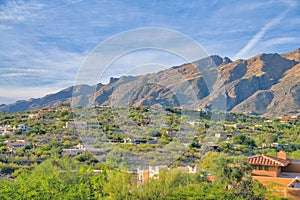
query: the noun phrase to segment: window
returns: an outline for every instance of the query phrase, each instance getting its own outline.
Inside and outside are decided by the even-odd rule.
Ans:
[[[270,169],[268,168],[270,167],[266,166],[263,168],[267,171]]]
[[[258,166],[258,170],[262,170],[262,166]]]

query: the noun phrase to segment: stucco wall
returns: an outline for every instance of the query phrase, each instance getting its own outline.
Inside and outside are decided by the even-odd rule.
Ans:
[[[288,198],[289,198],[293,200],[299,200],[300,196],[300,189],[298,188],[286,188],[285,192],[285,196],[283,197]]]
[[[285,195],[285,191],[287,187],[287,186],[291,181],[292,183],[293,178],[287,178],[269,177],[257,176],[253,176],[253,179],[258,181],[261,183],[271,191],[272,191],[272,194],[277,196],[280,197],[284,197]]]
[[[291,163],[286,167],[283,167],[282,170],[282,172],[289,172],[300,173],[300,162],[297,163],[293,162]]]
[[[264,170],[264,168],[263,166],[263,170],[252,170],[252,175],[255,176],[261,176],[276,177],[280,174],[280,167],[278,170],[278,167],[275,167],[269,166],[269,170]]]

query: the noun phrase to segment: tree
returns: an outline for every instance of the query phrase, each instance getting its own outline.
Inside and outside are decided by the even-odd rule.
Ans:
[[[109,173],[107,179],[107,183],[104,185],[103,190],[104,195],[106,196],[105,199],[120,200],[128,200],[132,199],[130,191],[132,187],[131,182],[131,178],[130,174],[124,172],[116,171],[117,170],[114,171]]]
[[[238,144],[252,146],[256,146],[254,140],[251,140],[253,139],[247,137],[245,134],[241,133],[242,134],[238,134],[233,137],[233,142],[234,144]]]
[[[241,156],[237,157],[230,157],[220,156],[213,159],[212,170],[216,180],[215,182],[218,184],[223,184],[225,191],[232,191],[232,195],[235,197],[239,197],[247,199],[261,199],[261,192],[257,191],[255,192],[260,196],[255,196],[254,187],[254,182],[252,179],[251,174],[252,168],[248,163],[246,158]],[[262,186],[261,184],[261,188],[263,188]]]
[[[211,151],[207,153],[206,154],[204,157],[202,157],[200,164],[201,169],[211,172],[213,170],[212,166],[213,168],[213,163],[215,159],[221,156],[227,156],[227,154],[214,152],[215,151]]]

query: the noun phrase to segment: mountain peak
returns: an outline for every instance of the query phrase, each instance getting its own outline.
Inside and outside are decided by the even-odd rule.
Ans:
[[[227,57],[225,57],[223,58],[218,55],[212,55],[208,57],[212,60],[210,61],[213,61],[216,66],[224,65],[233,62]]]
[[[300,62],[300,48],[299,48],[295,50],[287,53],[282,54],[282,57],[287,58],[285,59],[293,60],[297,62]]]

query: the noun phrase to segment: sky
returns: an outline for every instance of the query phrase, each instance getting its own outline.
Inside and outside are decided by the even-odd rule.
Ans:
[[[189,37],[203,47],[208,55],[214,55],[227,56],[233,60],[241,58],[245,59],[260,53],[282,53],[291,51],[300,47],[300,2],[296,0],[236,1],[226,0],[198,1],[177,1],[173,0],[167,1],[140,1],[125,0],[121,1],[113,0],[53,0],[49,1],[39,0],[0,0],[0,103],[10,103],[16,100],[41,97],[47,94],[56,92],[67,87],[75,84],[78,73],[83,67],[89,56],[111,37],[133,29],[148,27],[162,28],[175,31]],[[141,51],[118,60],[110,72],[100,76],[99,81],[104,82],[111,76],[117,77],[122,75],[131,74],[136,75],[132,71],[152,72],[175,65],[183,64],[182,60],[165,54],[165,52]],[[162,67],[158,68],[148,63],[155,63]],[[183,44],[177,48],[185,48]]]

